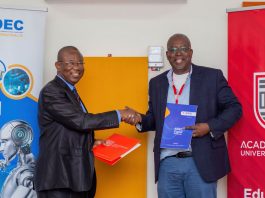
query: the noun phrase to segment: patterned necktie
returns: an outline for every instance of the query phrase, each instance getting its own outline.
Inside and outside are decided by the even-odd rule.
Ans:
[[[76,97],[77,100],[80,104],[81,101],[78,93],[77,92],[76,88],[74,87],[72,91]]]

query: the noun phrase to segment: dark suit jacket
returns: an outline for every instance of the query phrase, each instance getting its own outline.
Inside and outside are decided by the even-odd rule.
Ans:
[[[242,112],[241,105],[233,93],[222,73],[220,70],[193,65],[192,69],[190,89],[190,104],[198,105],[196,123],[208,123],[215,138],[213,138],[208,134],[199,138],[193,138],[191,143],[194,161],[202,178],[207,182],[217,181],[217,180],[225,175],[230,171],[230,167],[227,149],[224,134],[241,116]],[[165,72],[150,80],[149,87],[149,108],[146,115],[142,115],[142,131],[150,131],[155,130],[156,132],[154,143],[155,176],[155,181],[158,181],[158,175],[160,159],[160,145],[162,134],[168,90],[168,85],[169,87],[167,76],[168,71]]]
[[[39,148],[39,155],[36,166],[35,175],[35,187],[37,191],[62,188],[68,188],[74,191],[87,191],[90,189],[92,181],[91,172],[91,166],[93,162],[89,157],[93,143],[93,130],[98,129],[104,129],[118,127],[119,123],[117,113],[114,111],[96,114],[84,113],[80,105],[75,96],[66,84],[59,78],[55,76],[55,79],[48,83],[41,91],[39,99],[39,113],[38,115],[40,131]]]

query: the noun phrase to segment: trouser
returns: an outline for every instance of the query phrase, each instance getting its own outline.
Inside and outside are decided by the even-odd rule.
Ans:
[[[71,190],[71,189],[64,188],[60,189],[55,189],[40,191],[37,192],[37,197],[40,198],[94,198],[96,191],[96,183],[97,185],[96,177],[96,173],[94,172],[93,180],[91,188],[89,191],[76,192]]]
[[[80,192],[75,192],[70,189],[51,189],[53,190],[49,190],[41,191],[37,192],[37,197],[40,198],[88,198],[88,191]]]
[[[194,162],[193,157],[180,158],[174,157],[170,157],[161,161],[160,164],[158,183],[158,197],[161,198],[217,198],[217,182],[213,182],[209,183],[205,182],[201,177]]]

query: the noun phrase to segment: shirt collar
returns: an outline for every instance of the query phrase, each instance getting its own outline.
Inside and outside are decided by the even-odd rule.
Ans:
[[[57,74],[58,77],[69,87],[71,91],[74,91],[72,90],[76,88],[75,87],[64,79],[61,75]]]
[[[168,71],[167,76],[167,78],[170,86],[173,86],[173,69],[172,68]],[[192,73],[192,66],[191,64],[189,74],[187,78],[188,79],[189,79]]]

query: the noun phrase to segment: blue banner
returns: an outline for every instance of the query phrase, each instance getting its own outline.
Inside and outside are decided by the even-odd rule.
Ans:
[[[1,198],[20,198],[37,197],[33,187],[34,170],[36,157],[38,154],[38,146],[39,130],[37,121],[38,95],[42,85],[43,58],[44,44],[44,31],[45,27],[46,11],[29,10],[25,9],[0,7],[0,76],[0,176]]]

